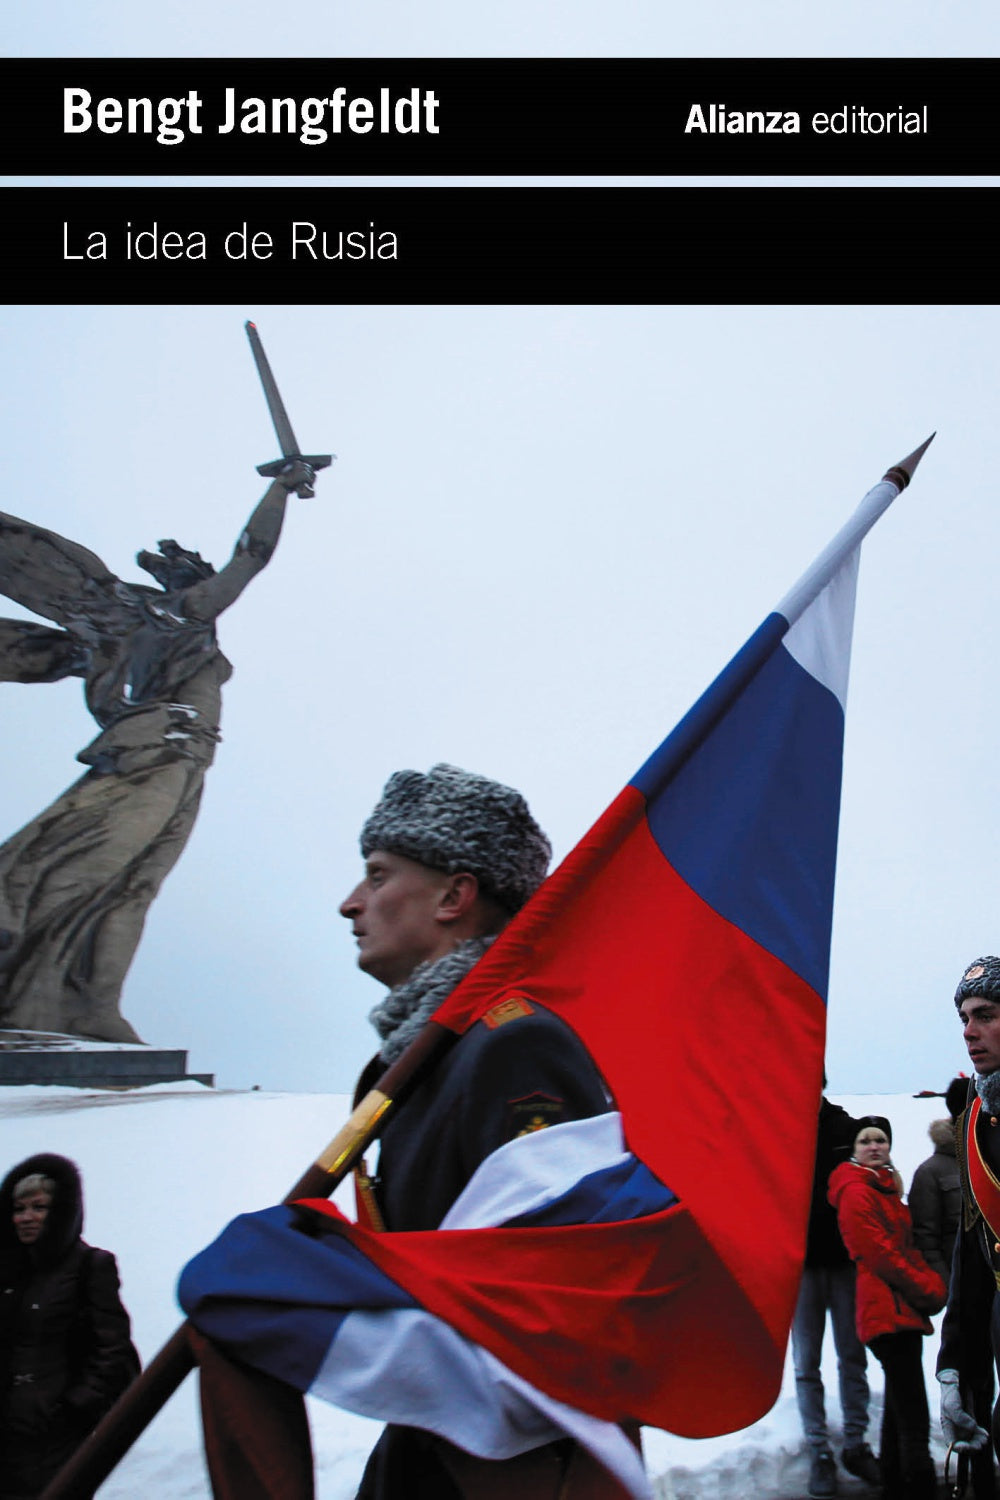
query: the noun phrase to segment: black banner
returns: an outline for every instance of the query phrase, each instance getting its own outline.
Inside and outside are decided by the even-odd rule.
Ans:
[[[1000,171],[995,99],[1000,91],[1000,63],[993,59],[277,59],[84,59],[0,60],[0,128],[6,149],[6,172],[21,175],[556,175],[984,175]]]
[[[995,253],[986,229],[990,190],[971,188],[447,188],[246,187],[7,188],[7,226],[0,261],[9,300],[92,303],[281,301],[292,302],[706,302],[719,303],[991,301],[996,291]]]

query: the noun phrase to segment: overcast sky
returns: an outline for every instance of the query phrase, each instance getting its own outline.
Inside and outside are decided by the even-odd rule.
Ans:
[[[270,0],[175,0],[153,7],[136,6],[128,0],[47,0],[35,6],[14,6],[4,20],[6,56],[384,56],[846,56],[927,57],[993,55],[997,49],[997,14],[992,0],[956,0],[949,7],[926,0],[840,0],[830,5],[803,5],[800,0],[703,0],[697,5],[671,0],[507,0],[504,5],[478,6],[452,0]]]
[[[293,500],[275,559],[220,623],[220,640],[236,671],[225,691],[222,742],[190,845],[153,906],[122,1008],[147,1042],[189,1047],[192,1066],[234,1086],[344,1090],[373,1047],[366,1013],[382,991],[355,968],[353,942],[335,907],[359,875],[356,833],[391,770],[447,759],[518,785],[564,855],[889,466],[938,428],[918,476],[864,544],[850,695],[830,1010],[829,1078],[836,1092],[941,1088],[965,1058],[949,997],[966,962],[997,947],[996,664],[1000,632],[990,593],[1000,530],[995,493],[997,308],[291,307],[10,307],[3,312],[4,506],[89,545],[121,576],[139,580],[132,555],[167,534],[223,563],[264,485],[253,469],[276,449],[241,323],[257,320],[303,446],[339,454],[312,501]],[[74,755],[94,734],[77,681],[1,688],[0,818],[11,832],[75,779]]]

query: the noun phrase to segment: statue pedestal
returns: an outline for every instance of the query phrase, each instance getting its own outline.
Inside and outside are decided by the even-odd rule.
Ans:
[[[187,1073],[187,1051],[155,1048],[142,1044],[108,1043],[60,1034],[19,1030],[0,1030],[0,1085],[54,1085],[100,1089],[124,1089],[184,1081],[193,1081],[214,1087],[214,1075]]]

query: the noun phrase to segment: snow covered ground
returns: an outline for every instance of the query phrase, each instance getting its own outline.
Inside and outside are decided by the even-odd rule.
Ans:
[[[87,1240],[116,1252],[138,1349],[148,1361],[179,1323],[173,1289],[179,1267],[236,1213],[279,1200],[345,1120],[349,1101],[342,1096],[213,1091],[189,1083],[118,1093],[35,1087],[0,1087],[4,1171],[34,1151],[53,1150],[74,1158],[84,1175]],[[804,1494],[807,1463],[803,1453],[790,1369],[786,1366],[784,1385],[773,1411],[751,1428],[717,1439],[691,1441],[653,1430],[644,1434],[647,1463],[660,1500],[701,1500],[756,1496],[763,1499]],[[193,1380],[188,1381],[99,1492],[103,1500],[182,1500],[209,1495],[202,1462]],[[366,1455],[380,1429],[375,1423],[311,1401],[319,1500],[351,1500]],[[931,1153],[926,1127],[946,1113],[941,1098],[833,1095],[851,1114],[878,1113],[890,1117],[894,1133],[893,1157],[908,1187],[917,1164]],[[835,1362],[829,1335],[824,1354],[824,1375],[835,1448],[840,1434]],[[871,1360],[872,1416],[869,1437],[877,1451],[882,1384],[880,1367]],[[937,1339],[925,1341],[925,1361],[933,1417],[938,1409],[933,1371]],[[863,1495],[865,1488],[842,1474],[841,1493]],[[933,1420],[933,1441],[940,1468],[945,1450]],[[350,1192],[341,1188],[337,1201],[350,1208]],[[664,1350],[663,1358],[683,1358],[683,1351]]]

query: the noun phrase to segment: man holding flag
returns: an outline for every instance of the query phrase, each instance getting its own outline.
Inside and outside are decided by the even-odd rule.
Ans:
[[[427,1018],[412,1048],[454,1046],[386,1130],[382,1182],[366,1193],[385,1218],[350,1224],[322,1197],[241,1217],[183,1273],[180,1300],[201,1334],[203,1375],[227,1352],[271,1382],[274,1401],[249,1423],[258,1437],[289,1391],[307,1391],[434,1438],[401,1436],[442,1463],[455,1495],[558,1499],[651,1494],[629,1432],[644,1423],[694,1438],[740,1429],[765,1414],[777,1396],[803,1258],[823,1054],[846,691],[860,541],[913,474],[926,442],[866,494],[855,515],[534,897],[542,835],[522,836],[517,895],[479,855],[478,836],[447,800],[463,772],[397,773],[362,837],[369,872],[341,910],[353,921],[363,967],[392,986],[377,1021],[390,1046]],[[364,1500],[421,1495],[409,1473],[400,1489],[388,1437],[365,1474]],[[265,1467],[222,1496],[294,1498],[312,1491]],[[412,843],[408,822],[431,780],[449,789]],[[457,965],[431,995],[416,965]],[[550,1466],[522,1482],[512,1467],[549,1453]],[[470,950],[526,901],[478,960]],[[206,1424],[211,1451],[215,1418],[210,1399]]]
[[[442,763],[427,773],[395,772],[361,833],[365,877],[339,907],[359,945],[358,966],[390,989],[370,1015],[383,1044],[359,1081],[360,1097],[398,1057],[545,877],[551,848],[522,797],[511,788]],[[561,1123],[607,1113],[609,1098],[589,1057],[570,1029],[553,1014],[526,1001],[496,1005],[440,1062],[382,1134],[378,1178],[356,1172],[359,1220],[372,1232],[435,1230],[481,1163],[502,1145]],[[413,1425],[389,1425],[369,1460],[358,1500],[445,1500],[517,1493],[520,1500],[596,1500],[624,1493],[562,1430],[545,1423],[511,1391],[507,1424],[521,1423],[525,1451],[483,1460]],[[290,1385],[282,1387],[223,1359],[219,1350],[199,1340],[207,1456],[215,1494],[245,1500],[260,1493],[289,1499],[312,1492],[307,1423]],[[418,1346],[413,1370],[399,1368],[408,1357],[405,1332],[393,1354],[386,1382],[439,1380],[441,1406],[452,1406],[461,1433],[467,1371],[460,1367],[447,1383]],[[255,1336],[247,1319],[242,1331],[244,1359]]]

